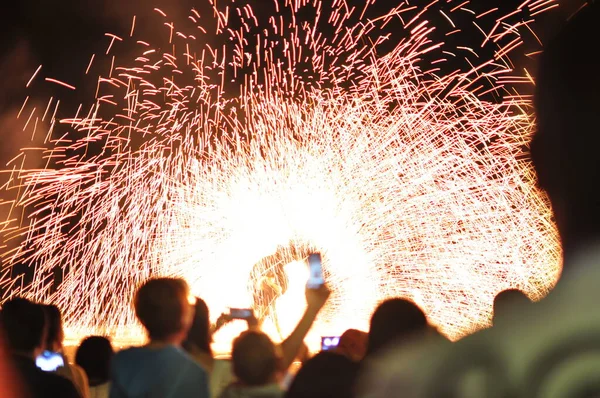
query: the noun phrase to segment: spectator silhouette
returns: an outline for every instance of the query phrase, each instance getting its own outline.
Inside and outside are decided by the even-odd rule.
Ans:
[[[367,353],[368,357],[379,354],[384,350],[395,343],[399,343],[403,339],[412,337],[420,333],[425,333],[429,328],[428,322],[422,310],[415,304],[411,301],[399,298],[394,298],[385,301],[378,306],[371,319],[370,328],[368,336]]]
[[[507,289],[497,294],[494,300],[493,309],[494,313],[493,318],[493,324],[496,325],[499,319],[513,311],[517,311],[532,303],[528,296],[520,290],[514,289]]]
[[[306,362],[297,374],[288,391],[285,396],[287,398],[352,398],[354,395],[354,386],[359,370],[359,365],[355,362],[342,355],[330,352],[321,352]]]
[[[232,320],[230,314],[222,314],[218,319],[215,325],[211,327],[208,307],[202,299],[196,297],[196,303],[194,307],[194,319],[183,346],[204,370],[210,374],[210,392],[212,397],[218,397],[228,385],[232,383],[236,378],[230,361],[213,358],[211,347],[213,333],[225,324]],[[304,314],[291,334],[276,348],[277,352],[281,353],[278,364],[278,371],[285,372],[305,347],[303,342],[318,314],[328,299],[330,293],[326,285],[318,289],[306,289],[307,307]],[[246,320],[250,330],[257,330],[260,322],[253,316]]]
[[[359,362],[365,357],[368,343],[368,334],[364,332],[354,329],[350,329],[342,334],[337,348],[335,352],[342,355],[355,362]]]
[[[281,371],[281,356],[278,351],[277,347],[267,335],[259,331],[249,330],[240,335],[233,343],[232,354],[233,371],[237,379],[237,383],[231,384],[223,391],[221,398],[259,397],[264,398],[277,398],[283,396],[283,391],[278,383],[278,377]]]
[[[230,320],[229,316],[224,314],[220,316],[215,325],[211,327],[208,305],[201,299],[196,297],[196,302],[194,306],[194,318],[186,339],[182,345],[185,349],[209,375],[209,384],[211,397],[218,397],[226,386],[233,382],[234,378],[229,361],[214,358],[211,346],[213,333]]]
[[[111,359],[115,355],[110,341],[106,337],[98,336],[91,336],[84,339],[76,351],[75,362],[79,366],[85,371],[89,382],[90,398],[108,398],[110,383],[109,384]]]
[[[249,330],[241,334],[234,342],[232,352],[233,371],[238,382],[230,384],[220,397],[225,398],[250,397],[280,397],[284,394],[279,383],[290,366],[305,347],[304,340],[320,311],[328,299],[331,291],[324,285],[317,289],[306,289],[307,308],[293,332],[277,347],[266,334],[254,329]]]
[[[63,358],[64,366],[58,369],[56,373],[70,380],[76,387],[83,398],[89,398],[89,389],[87,377],[83,369],[76,365],[70,364],[64,353],[63,343],[64,339],[64,332],[62,322],[62,318],[60,310],[56,305],[43,305],[45,311],[48,324],[46,339],[46,350],[60,354]]]
[[[197,298],[194,307],[194,315],[191,327],[183,344],[184,348],[208,371],[211,371],[214,363],[213,354],[211,346],[212,340],[212,334],[208,307],[202,299]]]
[[[29,392],[28,396],[33,398],[52,397],[79,398],[80,395],[74,385],[68,380],[55,374],[45,372],[36,367],[35,359],[44,349],[44,337],[46,333],[46,318],[43,307],[24,299],[16,298],[5,303],[0,314],[0,323],[5,336],[6,342],[16,368],[23,382],[23,387]]]
[[[387,391],[403,391],[405,397],[427,397],[426,391],[443,391],[448,396],[460,397],[456,382],[464,379],[464,374],[456,374],[456,361],[462,361],[460,369],[484,371],[487,381],[502,381],[493,389],[467,391],[470,396],[520,396],[533,398],[554,396],[577,398],[600,396],[600,313],[597,306],[600,301],[600,200],[597,184],[600,179],[600,128],[598,122],[600,110],[600,58],[597,51],[600,46],[600,3],[591,2],[576,14],[561,33],[546,46],[541,58],[536,83],[535,106],[537,117],[537,131],[531,146],[532,157],[540,185],[547,193],[552,205],[563,248],[564,262],[563,275],[556,287],[545,299],[534,305],[527,305],[512,313],[507,321],[462,340],[455,345],[445,346],[428,342],[394,353],[393,361],[385,364],[391,371],[383,377],[372,376],[367,394],[371,397],[384,397]],[[426,361],[416,362],[410,350],[426,355]]]
[[[134,305],[136,315],[146,330],[150,341],[146,346],[127,349],[116,354],[113,360],[111,376],[110,398],[119,398],[142,397],[149,398],[160,397],[205,398],[209,396],[207,373],[189,356],[180,347],[186,337],[193,319],[193,310],[188,300],[189,290],[185,280],[172,278],[158,278],[149,280],[141,286],[135,294]]]
[[[317,316],[329,298],[330,290],[324,285],[317,289],[306,289],[306,311],[292,332],[279,346],[275,345],[267,335],[255,329],[248,330],[240,335],[233,343],[232,352],[233,372],[238,381],[229,385],[221,394],[221,398],[255,397],[268,398],[277,398],[283,396],[283,391],[279,383],[294,360],[305,348],[304,341]]]

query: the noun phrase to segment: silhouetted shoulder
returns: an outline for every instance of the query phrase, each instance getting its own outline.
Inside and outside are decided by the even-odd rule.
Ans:
[[[194,360],[178,347],[170,346],[161,348],[138,347],[127,349],[116,354],[112,362],[111,396],[120,397],[135,397],[139,396],[152,397],[175,396],[184,398],[191,397],[209,397],[207,373]]]
[[[41,397],[50,397],[73,398],[82,398],[71,381],[61,376],[55,374],[42,372],[40,370],[39,381],[35,386],[31,386],[33,390],[32,394],[34,398]]]
[[[52,397],[71,398],[81,398],[79,393],[71,381],[63,377],[56,374],[45,372],[37,368],[33,360],[23,357],[13,357],[13,364],[18,372],[25,388],[28,389],[32,398],[48,398]]]

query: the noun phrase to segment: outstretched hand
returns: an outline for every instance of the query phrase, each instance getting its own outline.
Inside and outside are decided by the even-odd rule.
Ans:
[[[237,318],[233,318],[230,313],[222,313],[216,321],[213,328],[213,334],[227,324],[235,320]],[[253,311],[251,316],[245,319],[248,325],[248,329],[256,329],[260,328],[260,324],[254,313]]]
[[[246,321],[248,325],[248,329],[251,330],[259,329],[260,328],[260,324],[254,313],[254,311],[252,311],[252,315],[246,319]]]
[[[304,340],[312,326],[320,311],[324,306],[328,299],[331,293],[327,286],[323,285],[316,289],[306,289],[307,308],[303,316],[294,330],[281,344],[283,352],[282,367],[287,370],[294,360],[301,352],[304,344]]]
[[[213,332],[213,333],[220,329],[228,323],[229,323],[233,320],[232,319],[229,313],[224,313],[219,316],[214,325]]]
[[[302,363],[303,363],[310,359],[310,351],[307,345],[303,343],[301,347],[298,352],[296,359],[297,360]]]

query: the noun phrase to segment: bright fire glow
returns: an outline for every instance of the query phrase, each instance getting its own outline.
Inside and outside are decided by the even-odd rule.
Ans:
[[[521,10],[503,18],[495,10],[471,11],[469,1],[432,2],[426,8],[405,2],[379,19],[371,16],[375,0],[353,9],[344,0],[280,2],[269,18],[248,6],[235,5],[191,12],[189,20],[172,22],[161,10],[156,10],[168,42],[154,47],[136,34],[145,21],[138,16],[130,39],[109,35],[108,55],[92,57],[87,74],[100,74],[95,102],[68,119],[58,119],[55,98],[45,109],[21,110],[29,125],[53,124],[43,147],[25,150],[48,159],[44,169],[25,169],[13,164],[9,190],[20,189],[4,231],[18,243],[5,256],[4,284],[11,292],[58,303],[64,311],[71,339],[95,332],[112,332],[121,342],[141,336],[129,304],[135,287],[152,275],[177,275],[186,278],[195,294],[206,300],[215,318],[228,307],[249,307],[253,289],[249,279],[253,266],[281,246],[311,247],[323,252],[325,275],[333,294],[312,335],[338,335],[349,327],[365,329],[376,303],[390,296],[409,296],[422,305],[432,322],[453,339],[489,322],[493,295],[506,288],[519,287],[538,299],[554,285],[560,269],[560,251],[548,204],[536,187],[525,149],[533,130],[529,101],[504,87],[508,84],[531,84],[528,77],[515,76],[508,55],[518,50],[533,13],[555,1],[526,1]],[[289,332],[304,309],[305,266],[292,257],[285,259],[290,287],[276,305],[282,335]],[[491,29],[480,31],[483,49],[492,55],[485,59],[474,54],[483,50],[445,44],[432,37],[455,37],[461,26],[487,26]],[[9,276],[12,265],[21,262],[36,265],[33,284]],[[115,60],[111,52],[126,42],[137,43],[137,55]],[[386,36],[378,33],[392,27],[406,36],[385,53]],[[46,77],[38,68],[33,84],[57,84],[69,90],[74,86]],[[224,348],[240,326],[233,325],[215,337]],[[52,270],[64,269],[64,281],[53,290]],[[279,335],[274,326],[264,325],[275,338]],[[463,66],[450,74],[446,64]],[[16,216],[23,208],[27,217]]]

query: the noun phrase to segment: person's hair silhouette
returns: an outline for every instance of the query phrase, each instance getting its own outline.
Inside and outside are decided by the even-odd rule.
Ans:
[[[367,352],[367,356],[379,354],[383,350],[396,343],[400,343],[400,340],[411,337],[419,333],[424,333],[429,327],[427,319],[422,310],[415,304],[411,301],[400,298],[393,298],[385,301],[378,306],[371,319],[368,337]]]
[[[187,336],[186,340],[183,345],[188,351],[194,346],[198,349],[212,356],[212,351],[211,346],[212,340],[211,327],[209,315],[209,309],[205,301],[199,298],[196,298],[196,302],[194,306],[194,316],[192,324]]]
[[[512,311],[519,311],[523,307],[532,303],[529,297],[523,292],[517,289],[508,289],[503,291],[502,291],[495,296],[493,306],[493,323],[496,324],[499,318]]]
[[[306,362],[299,371],[286,394],[284,398],[351,398],[355,396],[354,389],[355,383],[359,373],[359,364],[342,355],[330,352],[321,352]]]
[[[232,358],[233,370],[239,381],[245,385],[250,387],[267,385],[274,382],[278,369],[278,363],[279,359],[276,346],[266,334],[256,331],[247,331],[243,333],[234,341],[232,349]]]
[[[109,339],[103,336],[89,336],[82,341],[76,352],[75,360],[76,364],[83,368],[88,378],[90,387],[94,387],[108,382],[110,378],[110,367],[111,361],[114,355],[114,351],[111,343]]]

